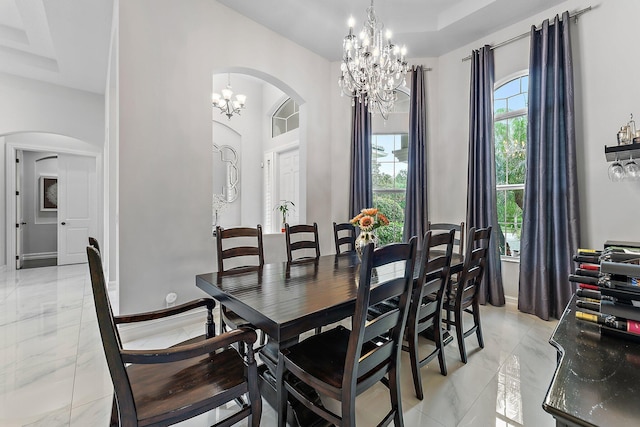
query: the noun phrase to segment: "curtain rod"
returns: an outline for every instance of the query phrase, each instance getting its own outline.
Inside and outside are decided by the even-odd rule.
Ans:
[[[429,67],[425,68],[424,67],[423,65],[423,72],[425,72],[432,71],[433,69]],[[418,66],[414,65],[413,64],[412,69],[417,67]]]
[[[530,31],[529,31],[497,44],[489,46],[491,50],[493,50],[529,36],[530,36]],[[591,5],[585,8],[577,11],[573,13],[570,13],[569,18],[574,18],[577,19],[581,15],[593,9]],[[464,62],[471,59],[473,57],[470,55],[461,59],[463,63]]]

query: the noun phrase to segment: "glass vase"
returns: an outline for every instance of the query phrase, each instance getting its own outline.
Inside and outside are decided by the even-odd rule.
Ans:
[[[362,258],[363,251],[367,244],[372,243],[376,249],[378,246],[378,238],[374,231],[361,231],[359,235],[355,241],[355,246],[357,254]]]

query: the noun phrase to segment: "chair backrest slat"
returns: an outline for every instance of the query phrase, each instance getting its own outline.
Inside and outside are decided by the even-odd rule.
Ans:
[[[382,364],[386,361],[392,359],[394,348],[393,342],[387,341],[371,350],[366,354],[362,355],[362,359],[358,366],[357,376],[362,377],[368,375],[373,370]]]
[[[457,251],[460,256],[464,255],[465,251],[465,223],[461,222],[460,224],[446,223],[432,223],[429,221],[427,226],[427,230],[447,231],[451,230],[455,231],[454,241],[453,243],[454,247],[457,247]]]
[[[345,362],[345,372],[343,383],[344,392],[357,394],[358,380],[366,377],[366,383],[381,379],[399,361],[402,335],[406,323],[408,303],[413,280],[413,273],[416,248],[416,240],[414,236],[408,243],[393,244],[374,250],[372,244],[365,247],[360,268],[356,307],[352,320],[352,327]],[[376,303],[389,298],[399,298],[399,303],[389,311],[367,323],[367,314],[370,307]],[[385,281],[384,267],[397,262],[404,262],[404,269],[397,275]],[[375,267],[383,277],[372,284],[372,275]],[[383,335],[387,337],[380,340],[381,344],[375,344],[371,341]]]
[[[467,244],[464,261],[463,269],[458,282],[458,290],[456,293],[456,305],[459,305],[463,309],[470,306],[477,296],[484,273],[490,240],[492,227],[480,229],[473,227],[469,230]]]
[[[301,262],[317,260],[320,256],[320,252],[317,223],[313,223],[313,225],[295,225],[291,226],[287,223],[285,223],[285,237],[288,262]],[[293,252],[299,250],[311,250],[315,250],[315,256],[308,256],[294,257]]]
[[[335,247],[337,255],[355,251],[355,245],[356,233],[355,226],[350,223],[342,223],[338,224],[333,221],[334,237]],[[347,248],[343,249],[346,244]]]
[[[256,228],[246,227],[241,227],[225,229],[219,226],[216,229],[216,240],[218,271],[220,274],[231,273],[235,271],[243,271],[258,270],[262,268],[264,264],[264,255],[262,235],[262,228],[258,224]],[[227,267],[224,261],[242,257],[250,257],[254,258],[254,264],[237,265],[233,267]],[[256,242],[249,247],[248,241]]]
[[[408,328],[415,328],[415,333],[419,333],[432,325],[435,318],[434,314],[439,313],[442,308],[445,291],[449,280],[449,273],[453,250],[455,229],[451,228],[444,233],[436,233],[432,230],[427,231],[423,240],[423,245],[419,260],[420,268],[418,277],[414,283],[408,317]],[[436,295],[435,301],[426,297],[432,294]]]

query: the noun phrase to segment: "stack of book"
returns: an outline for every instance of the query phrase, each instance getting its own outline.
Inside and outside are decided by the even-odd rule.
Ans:
[[[581,320],[598,323],[602,334],[613,335],[619,337],[640,341],[640,243],[621,245],[605,245],[605,250],[580,250],[574,259],[579,264],[574,274],[570,275],[570,281],[577,283],[577,306],[576,317]]]

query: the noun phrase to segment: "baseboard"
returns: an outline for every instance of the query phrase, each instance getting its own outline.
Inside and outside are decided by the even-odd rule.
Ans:
[[[57,252],[43,252],[41,253],[40,253],[23,254],[23,259],[24,261],[46,259],[57,258]]]
[[[505,304],[507,308],[517,310],[518,304],[518,298],[516,297],[509,296],[505,296]]]
[[[121,340],[125,343],[154,335],[158,335],[163,333],[167,333],[178,328],[190,326],[199,323],[203,325],[202,329],[204,334],[204,324],[206,320],[206,308],[201,308],[190,311],[165,318],[142,322],[127,324],[119,327]]]

